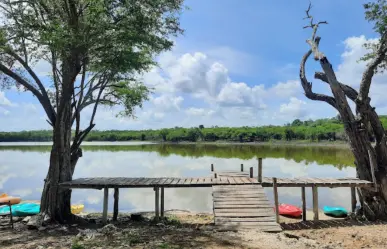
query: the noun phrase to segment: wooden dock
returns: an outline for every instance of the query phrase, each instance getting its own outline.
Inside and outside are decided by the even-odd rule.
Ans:
[[[219,229],[232,230],[255,229],[263,231],[275,232],[280,231],[278,209],[278,187],[297,187],[301,188],[301,196],[303,212],[305,215],[306,211],[305,191],[306,187],[312,187],[314,220],[318,220],[318,187],[327,187],[331,188],[340,187],[351,187],[352,211],[354,211],[356,204],[356,188],[363,188],[376,189],[375,183],[358,179],[353,177],[339,178],[312,178],[308,177],[300,178],[271,178],[262,176],[262,158],[258,159],[258,176],[253,178],[253,167],[250,167],[249,172],[245,172],[243,164],[241,164],[241,171],[225,171],[215,172],[213,163],[211,166],[212,175],[209,177],[184,177],[180,178],[172,177],[160,177],[156,178],[138,177],[104,177],[82,178],[59,184],[61,188],[80,189],[104,189],[103,214],[102,222],[107,224],[107,216],[109,189],[114,189],[114,197],[113,220],[117,219],[119,208],[119,188],[153,188],[155,192],[155,215],[156,219],[164,215],[164,188],[212,187],[213,193],[213,207],[215,219],[215,224]],[[274,206],[270,204],[264,192],[264,187],[273,187],[274,197]],[[306,220],[304,215],[303,220]]]
[[[240,230],[251,229],[268,232],[278,232],[282,231],[280,225],[276,222],[273,207],[269,202],[262,186],[258,185],[240,185],[236,186],[212,186],[213,194],[213,201],[214,219],[215,225],[218,230],[228,230],[226,231],[234,230],[238,231]]]

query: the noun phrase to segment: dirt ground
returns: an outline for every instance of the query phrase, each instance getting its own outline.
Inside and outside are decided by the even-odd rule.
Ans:
[[[69,226],[51,226],[38,230],[34,229],[30,230],[23,221],[16,222],[14,230],[7,227],[0,227],[0,248],[21,248],[25,249],[62,248],[83,249],[90,248],[94,249],[127,248],[151,248],[170,249],[193,248],[197,249],[204,248],[224,248],[228,249],[235,248],[256,248],[260,249],[269,248],[303,249],[316,248],[332,249],[341,248],[387,248],[387,224],[375,223],[330,218],[322,216],[320,222],[300,222],[300,220],[281,218],[281,225],[284,230],[280,233],[265,233],[251,230],[238,232],[217,232],[213,225],[213,216],[209,214],[197,214],[180,211],[172,211],[166,213],[167,219],[157,222],[153,221],[150,217],[151,214],[143,214],[145,218],[143,221],[132,221],[128,215],[121,215],[118,222],[104,227],[99,224],[99,219],[95,220],[96,224],[90,224],[86,226],[77,225]],[[0,221],[3,225],[8,222],[8,218],[2,217]],[[100,217],[99,214],[88,214],[88,218]]]

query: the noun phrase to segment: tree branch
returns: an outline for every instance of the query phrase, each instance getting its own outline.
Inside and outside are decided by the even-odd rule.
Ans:
[[[51,103],[49,103],[49,98],[47,103],[47,99],[42,95],[42,93],[38,91],[35,87],[30,84],[25,80],[17,74],[12,71],[4,65],[0,63],[0,71],[7,75],[23,86],[38,98],[39,101],[43,107],[49,119],[51,124],[55,124],[56,116],[55,112],[53,111]]]
[[[310,15],[310,11],[312,7],[312,5],[310,1],[308,8],[305,12],[306,12],[306,17],[304,17],[304,21],[305,19],[309,19],[310,20],[310,24],[303,27],[304,29],[308,28],[312,28],[313,30],[311,39],[312,41],[315,40],[315,36],[318,28],[320,24],[328,24],[328,22],[326,21],[320,21],[317,23],[312,22],[314,21],[313,16]]]
[[[342,89],[348,98],[352,100],[353,101],[355,101],[358,96],[358,92],[356,90],[349,86],[345,84],[339,82],[339,84]],[[317,79],[318,79],[328,84],[329,84],[327,76],[322,72],[315,72],[314,78]]]
[[[46,90],[43,84],[35,73],[31,68],[26,61],[25,61],[11,49],[7,47],[4,51],[8,54],[14,58],[24,67],[34,80],[38,86],[42,95],[42,100],[46,103],[47,107],[45,108],[51,109],[49,114],[47,114],[49,119],[53,125],[55,122],[56,114],[54,109],[52,106]]]
[[[324,101],[325,102],[329,104],[336,109],[337,109],[335,99],[332,97],[322,94],[317,94],[312,91],[312,83],[308,82],[308,81],[305,74],[305,65],[307,60],[311,54],[313,50],[309,50],[302,58],[300,65],[300,77],[301,83],[305,93],[306,97],[312,100]]]

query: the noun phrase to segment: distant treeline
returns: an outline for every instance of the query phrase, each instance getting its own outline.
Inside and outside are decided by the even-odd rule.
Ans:
[[[198,127],[186,128],[178,127],[166,129],[152,130],[120,130],[92,131],[85,140],[88,141],[153,141],[176,142],[196,142],[200,141],[207,142],[223,141],[236,142],[264,142],[272,140],[284,140],[288,141],[295,140],[326,141],[334,141],[336,140],[345,141],[346,138],[340,118],[340,116],[328,119],[309,120],[303,121],[297,119],[283,126],[240,127],[205,127],[201,125]],[[52,141],[52,132],[47,130],[41,130],[39,131],[4,132],[0,132],[0,142],[39,141]],[[382,123],[386,128],[387,122],[387,116],[381,116]]]

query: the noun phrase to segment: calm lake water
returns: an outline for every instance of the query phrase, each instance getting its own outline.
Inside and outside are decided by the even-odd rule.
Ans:
[[[170,145],[135,143],[85,143],[83,156],[79,161],[74,174],[74,178],[85,177],[179,177],[192,177],[209,176],[211,163],[215,165],[215,170],[239,170],[242,162],[247,170],[252,166],[257,174],[257,158],[263,157],[263,175],[273,177],[300,177],[304,176],[317,177],[356,177],[352,154],[346,149],[319,147],[303,147],[232,145]],[[48,166],[50,143],[0,143],[0,192],[5,192],[12,195],[20,196],[25,200],[39,200]],[[201,212],[212,212],[211,188],[180,188],[165,190],[165,210],[180,209]],[[154,211],[154,193],[152,189],[120,189],[120,211]],[[319,188],[319,204],[321,208],[325,205],[340,205],[346,208],[350,209],[350,190],[346,188]],[[72,196],[72,204],[85,203],[85,211],[96,212],[102,211],[103,191],[95,190],[74,190]],[[301,190],[297,188],[279,188],[279,202],[297,205],[301,205]],[[307,189],[307,207],[312,208],[311,189]],[[269,199],[273,199],[271,188],[266,188]],[[109,210],[112,210],[112,190],[110,196]]]

